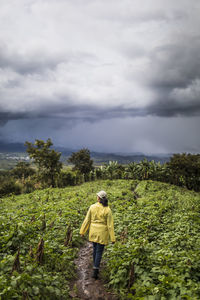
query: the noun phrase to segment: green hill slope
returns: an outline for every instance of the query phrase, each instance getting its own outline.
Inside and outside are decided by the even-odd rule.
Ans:
[[[104,274],[110,286],[116,289],[123,299],[200,299],[200,293],[200,232],[200,194],[192,192],[173,186],[157,182],[144,181],[140,182],[120,180],[111,181],[107,180],[87,183],[79,186],[62,189],[51,189],[35,192],[31,194],[5,198],[1,199],[0,230],[0,293],[1,299],[29,299],[68,299],[69,282],[74,275],[74,269],[73,260],[82,242],[79,236],[79,229],[89,205],[96,201],[96,192],[102,189],[107,191],[110,205],[114,214],[115,228],[117,239],[116,245],[109,245],[104,254],[105,267]],[[41,246],[44,241],[44,247]]]

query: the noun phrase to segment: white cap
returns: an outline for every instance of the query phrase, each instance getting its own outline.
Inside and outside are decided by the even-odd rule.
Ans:
[[[103,191],[98,192],[97,195],[98,197],[102,198],[106,198],[107,196],[106,192],[102,190]]]

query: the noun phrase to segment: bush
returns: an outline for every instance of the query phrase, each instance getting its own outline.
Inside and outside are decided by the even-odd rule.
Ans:
[[[22,190],[22,186],[14,181],[12,178],[11,180],[7,181],[5,181],[1,184],[0,189],[0,197],[2,197],[6,195],[13,194],[17,195],[20,194],[21,194]]]
[[[25,162],[19,162],[14,169],[12,169],[11,173],[14,177],[19,179],[24,178],[28,178],[28,177],[33,175],[35,174],[35,170],[31,167],[29,163]]]
[[[72,186],[76,184],[76,177],[75,173],[74,173],[70,171],[61,171],[61,173],[59,175],[57,183],[58,187],[62,188],[68,186]]]
[[[30,193],[34,191],[35,189],[35,185],[34,181],[29,178],[26,180],[25,181],[23,187],[23,193]]]

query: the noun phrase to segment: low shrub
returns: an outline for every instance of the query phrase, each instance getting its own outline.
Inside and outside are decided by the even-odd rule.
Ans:
[[[1,184],[0,189],[0,197],[1,197],[12,194],[18,195],[22,193],[22,186],[18,183],[17,183],[12,179],[8,180],[10,181],[5,181]]]
[[[60,189],[61,188],[68,186],[74,186],[76,183],[76,174],[75,176],[74,172],[68,171],[61,171],[57,180],[57,185]]]

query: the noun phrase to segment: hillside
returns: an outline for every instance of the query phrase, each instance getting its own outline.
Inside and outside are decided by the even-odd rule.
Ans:
[[[149,181],[107,180],[87,183],[79,186],[62,189],[47,189],[24,195],[1,198],[0,231],[1,229],[0,246],[1,250],[0,257],[0,295],[3,300],[27,298],[42,299],[69,299],[69,282],[75,276],[73,261],[82,242],[78,232],[89,205],[96,201],[96,192],[102,189],[107,190],[111,209],[114,215],[117,243],[107,246],[104,255],[104,265],[103,275],[108,284],[117,291],[122,299],[162,299],[200,299],[200,264],[199,260],[200,254],[200,194],[192,192],[167,184]]]

